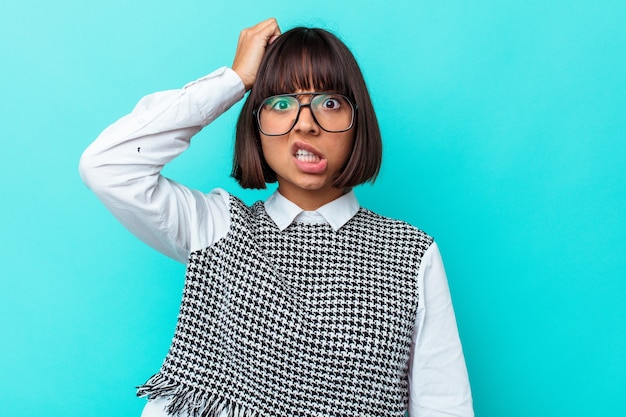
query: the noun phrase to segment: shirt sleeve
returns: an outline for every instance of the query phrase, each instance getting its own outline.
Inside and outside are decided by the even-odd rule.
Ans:
[[[123,225],[144,242],[168,256],[181,262],[186,262],[190,252],[209,245],[225,235],[230,225],[229,198],[226,192],[218,189],[206,194],[188,188],[162,176],[161,171],[163,166],[188,148],[191,137],[241,99],[246,91],[243,84],[234,71],[224,67],[180,89],[155,93],[142,98],[132,112],[106,128],[84,152],[80,160],[79,171],[84,182]]]
[[[409,410],[409,417],[474,417],[471,393],[468,376],[444,266],[437,244],[433,243],[423,256],[418,277],[418,283],[420,290],[420,297],[409,366],[409,387],[410,391]]]

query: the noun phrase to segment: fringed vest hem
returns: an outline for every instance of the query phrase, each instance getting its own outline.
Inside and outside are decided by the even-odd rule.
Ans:
[[[258,417],[257,413],[237,403],[209,393],[203,390],[190,387],[172,380],[160,374],[157,374],[152,377],[144,384],[138,387],[137,396],[146,398],[150,400],[158,398],[167,398],[170,402],[166,409],[167,413],[174,416],[184,413],[191,417]]]

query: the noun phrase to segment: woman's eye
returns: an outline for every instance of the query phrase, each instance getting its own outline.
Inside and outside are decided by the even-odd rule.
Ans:
[[[339,109],[341,106],[341,100],[335,97],[325,97],[322,103],[322,109],[333,110]]]
[[[272,102],[270,106],[272,110],[281,111],[286,111],[291,109],[293,105],[292,101],[282,98],[278,98]]]

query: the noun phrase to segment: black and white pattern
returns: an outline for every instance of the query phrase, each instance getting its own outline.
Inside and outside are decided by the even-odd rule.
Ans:
[[[231,196],[232,227],[227,236],[213,246],[191,253],[177,328],[171,348],[159,373],[138,389],[138,396],[168,397],[171,401],[168,413],[213,417],[226,410],[229,416],[402,416],[408,401],[407,371],[410,345],[418,301],[417,274],[422,256],[432,242],[432,238],[408,224],[383,217],[363,208],[337,232],[328,225],[295,223],[281,232],[267,214],[261,201],[250,207]]]

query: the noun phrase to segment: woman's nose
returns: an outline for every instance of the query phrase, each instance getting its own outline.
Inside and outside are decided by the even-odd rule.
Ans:
[[[301,133],[314,134],[319,132],[320,128],[315,119],[313,115],[309,104],[305,105],[301,105],[300,111],[294,129],[295,130]]]

